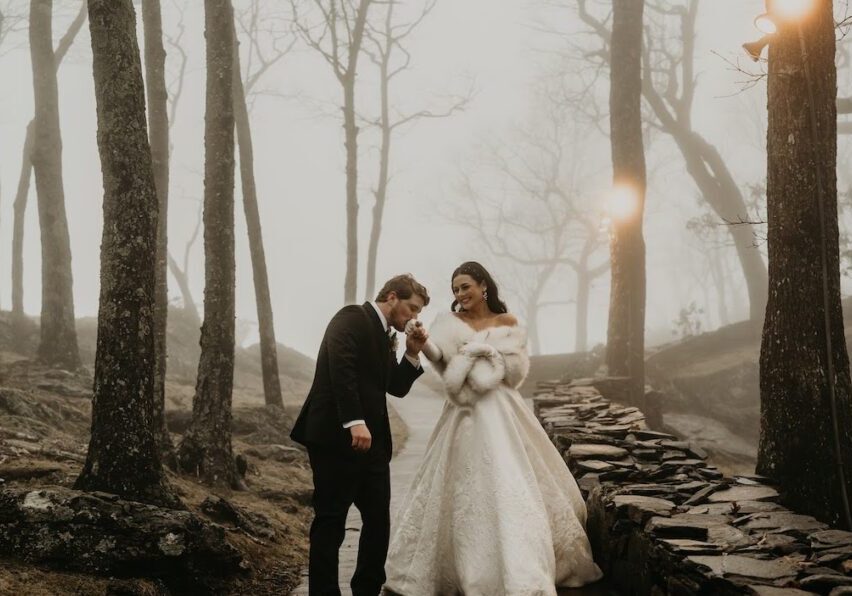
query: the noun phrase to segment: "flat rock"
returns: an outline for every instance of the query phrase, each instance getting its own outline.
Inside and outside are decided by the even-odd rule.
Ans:
[[[818,591],[826,591],[833,588],[843,586],[852,587],[852,578],[838,573],[836,574],[825,574],[811,575],[800,580],[799,583],[802,588],[811,589]]]
[[[852,545],[852,532],[831,529],[814,532],[810,536],[812,548],[830,548],[848,545]]]
[[[636,495],[618,495],[614,497],[613,501],[617,510],[626,510],[628,518],[635,523],[642,524],[649,519],[655,516],[670,516],[676,505],[672,502],[664,499],[652,497]]]
[[[611,463],[599,460],[582,460],[577,463],[578,468],[582,470],[594,472],[602,472],[611,470],[616,467]]]
[[[788,511],[775,512],[754,514],[751,519],[744,524],[744,528],[751,531],[762,530],[774,532],[783,532],[794,531],[807,534],[828,528],[825,524],[810,516],[795,514]]]
[[[622,448],[610,445],[584,443],[586,444],[575,444],[570,447],[567,454],[574,460],[583,459],[620,459],[629,455],[628,451]]]
[[[770,586],[754,585],[750,585],[748,588],[751,594],[755,596],[814,596],[816,593],[792,588],[782,588]]]
[[[722,553],[722,547],[717,544],[709,542],[687,539],[662,539],[661,541],[674,551],[684,556],[695,555],[713,555]]]
[[[763,560],[737,555],[724,555],[722,556],[688,556],[688,560],[708,568],[715,574],[721,577],[733,575],[749,578],[769,580],[779,580],[783,578],[796,578],[797,570],[794,566],[782,561],[774,560]]]
[[[767,486],[736,486],[725,490],[716,492],[708,498],[711,502],[752,501],[761,501],[769,499],[774,499],[779,496],[776,490]]]

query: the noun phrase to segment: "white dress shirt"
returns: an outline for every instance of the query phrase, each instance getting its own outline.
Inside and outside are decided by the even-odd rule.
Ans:
[[[371,301],[370,304],[377,313],[386,334],[389,330],[389,326],[386,318],[382,311],[375,302]],[[404,356],[416,369],[420,369],[420,362],[419,358],[410,356],[406,353]],[[365,424],[365,421],[359,419],[350,421],[343,424],[343,428],[349,428],[361,424]]]

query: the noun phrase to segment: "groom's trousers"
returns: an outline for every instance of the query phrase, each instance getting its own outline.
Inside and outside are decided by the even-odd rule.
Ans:
[[[313,473],[314,487],[313,504],[315,515],[310,532],[309,590],[310,596],[337,596],[341,594],[338,582],[339,551],[345,537],[345,521],[353,503],[361,513],[362,523],[356,569],[350,584],[354,596],[378,596],[386,578],[384,570],[390,534],[390,475],[388,459],[381,447],[374,444],[369,452],[362,454],[346,454],[314,448],[308,450]]]

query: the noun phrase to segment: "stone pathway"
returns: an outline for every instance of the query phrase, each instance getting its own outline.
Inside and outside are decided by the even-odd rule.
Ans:
[[[443,400],[427,387],[415,385],[410,394],[404,399],[391,398],[394,406],[409,427],[409,435],[405,448],[391,461],[392,496],[391,516],[393,520],[396,508],[404,497],[425,450],[429,438],[443,406]],[[349,580],[354,572],[361,525],[360,513],[352,506],[346,525],[346,536],[340,552],[339,582],[343,596],[350,596]],[[308,596],[307,570],[304,570],[302,583],[290,596]]]
[[[427,387],[415,385],[408,397],[400,400],[394,399],[393,404],[409,428],[409,436],[404,449],[391,461],[392,492],[391,519],[395,517],[396,509],[404,498],[425,451],[426,446],[443,407],[443,399]],[[354,572],[361,524],[360,515],[354,506],[350,511],[346,527],[346,536],[340,552],[340,565],[339,582],[343,596],[351,596],[349,581]],[[559,591],[559,596],[608,596],[610,593],[605,587],[596,585],[580,589]],[[302,584],[292,592],[291,596],[308,596],[307,569],[303,573]]]

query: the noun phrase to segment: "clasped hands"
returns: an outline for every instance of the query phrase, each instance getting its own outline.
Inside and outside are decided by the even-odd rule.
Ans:
[[[417,358],[422,349],[429,337],[429,335],[422,323],[412,318],[405,326],[406,340],[406,353],[413,358]]]

